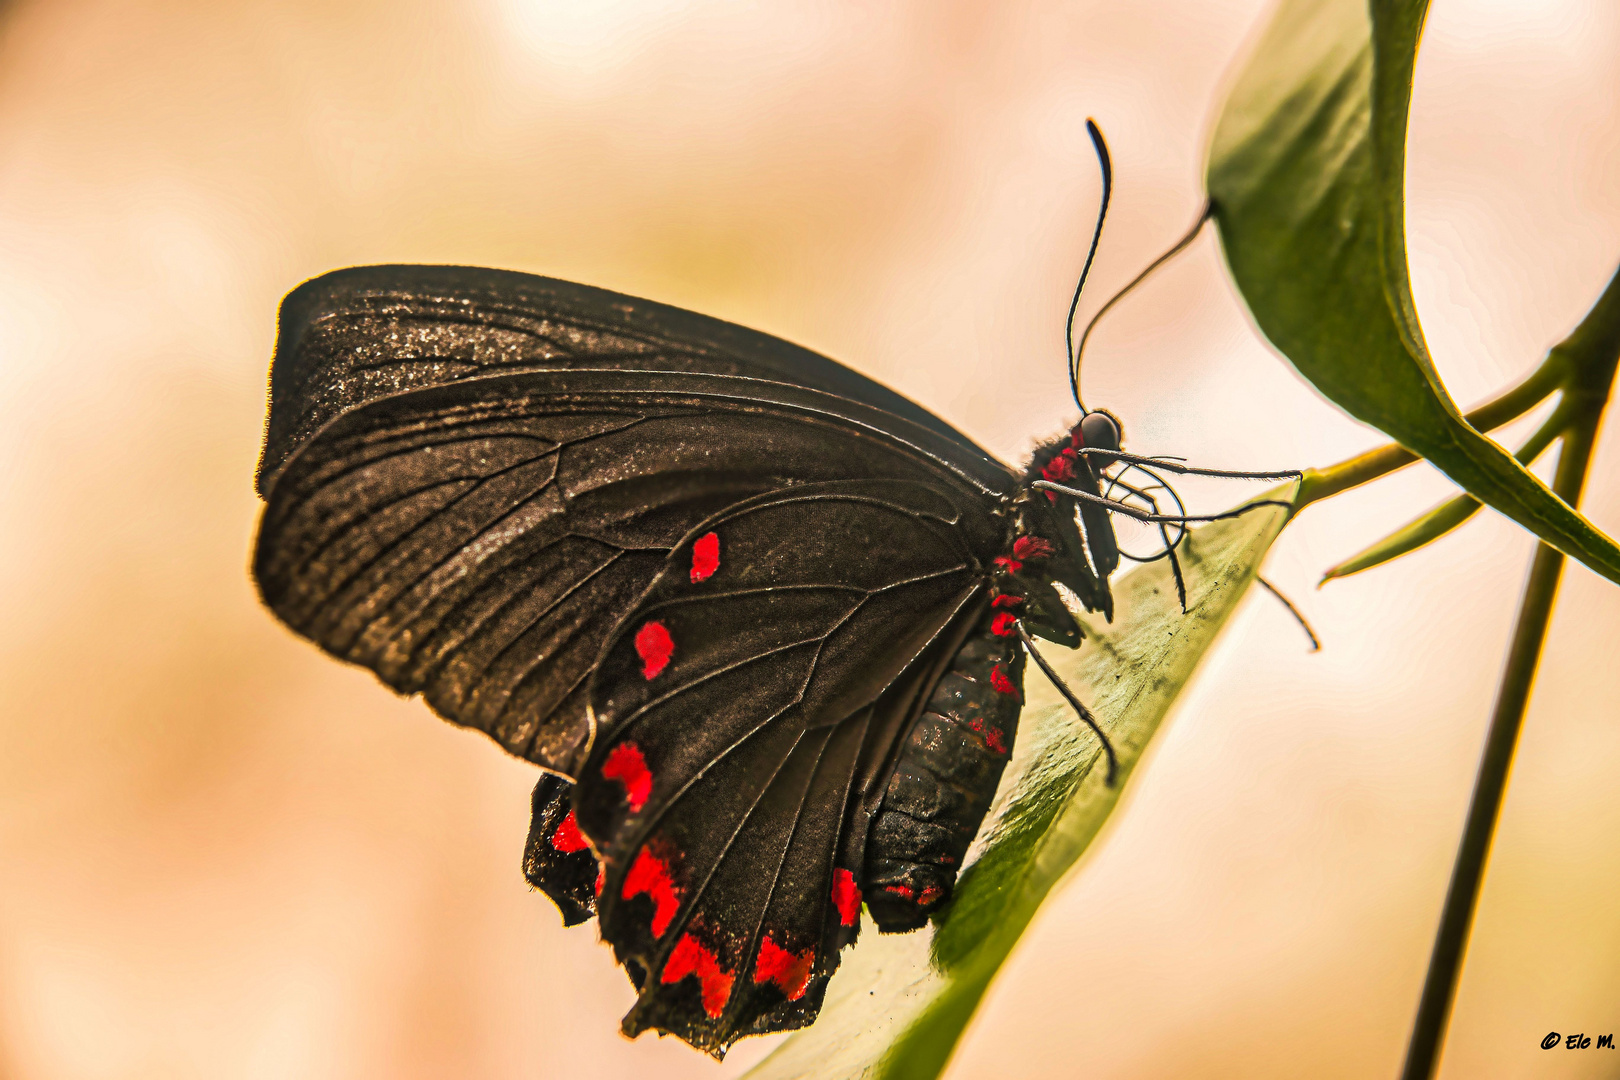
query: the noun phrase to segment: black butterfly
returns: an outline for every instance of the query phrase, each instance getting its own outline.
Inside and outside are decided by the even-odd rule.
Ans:
[[[719,1056],[737,1038],[811,1023],[864,904],[881,931],[913,930],[948,901],[962,858],[991,800],[1014,740],[1030,634],[1073,647],[1082,635],[1056,584],[1089,610],[1111,613],[1108,577],[1120,560],[1109,516],[1121,485],[1149,507],[1129,511],[1162,524],[1193,519],[1158,514],[1152,496],[1104,466],[1153,464],[1121,452],[1118,422],[1094,411],[1015,471],[922,407],[830,360],[763,334],[663,305],[542,277],[467,267],[379,266],[336,271],[300,286],[282,304],[259,489],[267,502],[252,566],[266,604],[294,630],[546,770],[536,790],[524,871],[573,924],[594,915],[641,994],[622,1025],[630,1036],[654,1027]]]

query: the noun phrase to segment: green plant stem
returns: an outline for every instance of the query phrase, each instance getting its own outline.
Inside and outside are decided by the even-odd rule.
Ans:
[[[1319,585],[1381,565],[1438,539],[1466,522],[1483,504],[1466,493],[1444,503],[1349,559],[1325,571]],[[1521,464],[1529,465],[1565,433],[1570,424],[1573,408],[1562,402],[1514,455]]]
[[[1560,580],[1565,556],[1543,543],[1536,552],[1528,578],[1444,906],[1402,1073],[1402,1080],[1428,1080],[1435,1074],[1453,1002],[1491,843]],[[1572,507],[1578,506],[1619,355],[1612,354],[1577,368],[1565,401],[1577,412],[1564,438],[1552,489]]]
[[[1392,443],[1323,469],[1306,470],[1296,502],[1296,513],[1312,503],[1368,482],[1419,460],[1418,455],[1398,444]],[[1570,375],[1570,367],[1563,353],[1554,350],[1520,384],[1466,414],[1465,418],[1472,427],[1481,432],[1493,430],[1523,415],[1565,384]]]

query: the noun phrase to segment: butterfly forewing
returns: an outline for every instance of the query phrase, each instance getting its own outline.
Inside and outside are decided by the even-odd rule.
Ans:
[[[340,657],[370,667],[400,692],[422,692],[441,715],[487,732],[509,750],[571,776],[588,734],[582,687],[611,629],[645,589],[679,539],[706,516],[752,495],[788,484],[859,475],[918,478],[967,486],[921,452],[877,435],[853,418],[864,410],[814,392],[718,376],[576,371],[492,377],[390,397],[342,416],[296,456],[276,481],[261,531],[255,569],[266,600],[284,620]]]
[[[938,416],[837,362],[773,336],[682,309],[571,282],[488,268],[426,265],[383,265],[347,268],[312,279],[290,293],[282,304],[271,384],[271,409],[258,476],[259,493],[268,496],[277,473],[334,418],[370,402],[415,390],[522,370],[604,369],[698,372],[745,377],[805,387],[880,411],[926,431],[940,441],[947,457],[997,482],[1005,467]]]

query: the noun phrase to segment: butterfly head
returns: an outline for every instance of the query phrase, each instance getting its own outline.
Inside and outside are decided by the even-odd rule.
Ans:
[[[1036,447],[1026,469],[1019,533],[1056,541],[1055,557],[1041,565],[1040,574],[1069,588],[1088,609],[1111,613],[1112,605],[1107,579],[1118,566],[1119,555],[1109,511],[1101,503],[1109,477],[1105,471],[1115,461],[1109,454],[1121,451],[1122,426],[1114,415],[1099,409],[1087,413],[1065,433]],[[1041,480],[1060,488],[1033,487]],[[1083,492],[1091,497],[1089,501],[1075,492]]]
[[[1070,431],[1071,444],[1078,450],[1082,448],[1119,451],[1123,441],[1123,428],[1118,419],[1105,410],[1093,410],[1085,415]],[[1098,466],[1105,465],[1107,461],[1097,461]]]
[[[1123,442],[1123,426],[1115,416],[1105,410],[1090,410],[1065,433],[1037,446],[1026,469],[1026,481],[1031,482],[1039,480],[1067,484],[1080,480],[1089,483],[1102,475],[1113,462],[1108,452],[1119,453]]]

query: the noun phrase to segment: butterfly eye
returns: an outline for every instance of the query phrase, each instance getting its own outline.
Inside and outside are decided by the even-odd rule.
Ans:
[[[1081,420],[1080,429],[1085,446],[1093,448],[1115,451],[1120,449],[1121,435],[1119,426],[1112,416],[1102,411],[1092,411]]]

